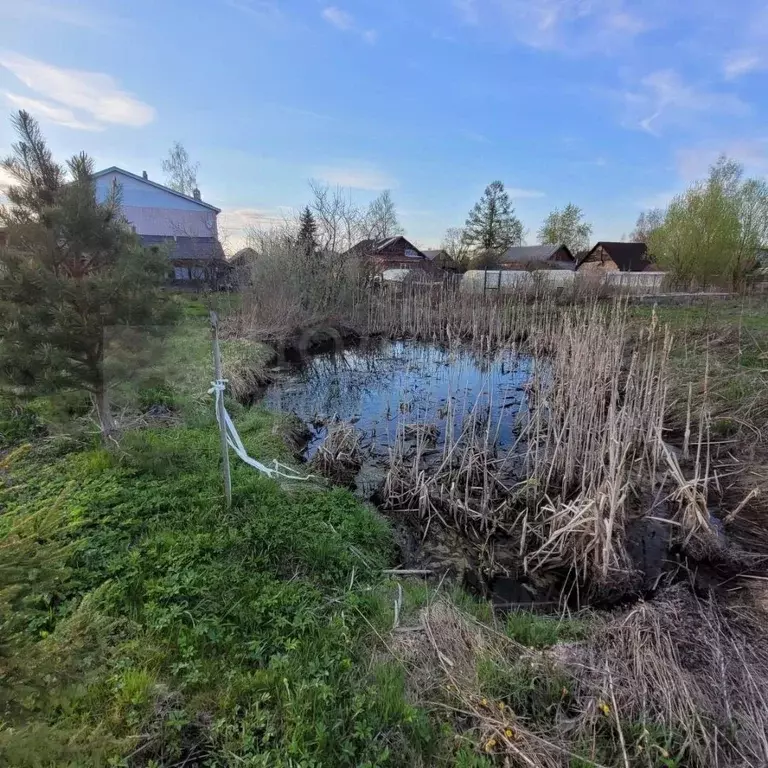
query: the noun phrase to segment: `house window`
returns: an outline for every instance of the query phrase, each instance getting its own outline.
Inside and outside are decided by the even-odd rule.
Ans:
[[[185,267],[180,267],[176,266],[174,269],[174,279],[178,281],[184,281],[189,279],[189,270]]]

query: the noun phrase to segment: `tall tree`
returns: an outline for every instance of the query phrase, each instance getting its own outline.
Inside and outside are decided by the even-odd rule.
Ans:
[[[476,261],[481,258],[485,262],[494,261],[510,247],[523,244],[523,225],[515,215],[508,195],[501,181],[494,181],[486,189],[482,197],[470,212],[465,225],[465,242],[473,252]]]
[[[306,256],[311,256],[317,248],[317,225],[313,213],[308,205],[302,211],[299,217],[299,224],[298,243],[302,253]]]
[[[585,221],[582,209],[569,202],[562,210],[555,209],[548,215],[538,233],[538,239],[541,244],[562,244],[567,246],[573,254],[588,249],[592,230],[591,225]]]
[[[168,154],[167,158],[162,161],[162,169],[166,177],[166,182],[169,187],[183,194],[191,196],[197,187],[197,173],[199,169],[199,163],[192,162],[186,149],[179,141],[175,141]]]
[[[8,227],[8,245],[0,250],[0,376],[29,393],[53,393],[62,389],[83,389],[92,395],[104,439],[114,431],[109,392],[110,383],[131,368],[131,353],[136,350],[129,328],[139,326],[155,326],[169,319],[172,305],[161,288],[169,273],[167,254],[144,248],[120,214],[119,189],[104,202],[97,202],[92,160],[82,153],[67,162],[68,173],[54,161],[35,120],[22,110],[11,119],[19,139],[1,166],[18,182],[8,190],[9,205],[0,215],[0,221]]]
[[[646,211],[642,211],[638,217],[635,227],[629,238],[633,242],[637,242],[648,243],[653,232],[663,225],[665,216],[665,212],[659,208],[653,208]]]
[[[380,240],[403,234],[403,229],[399,222],[395,205],[389,190],[385,190],[375,199],[369,205],[366,215],[366,221],[369,238]]]

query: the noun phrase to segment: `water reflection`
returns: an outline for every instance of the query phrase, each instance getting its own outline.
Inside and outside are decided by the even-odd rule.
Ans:
[[[498,435],[498,445],[503,448],[514,443],[516,415],[525,402],[525,385],[532,373],[533,359],[509,349],[491,357],[477,355],[464,346],[445,347],[417,342],[383,342],[376,350],[347,350],[342,353],[317,355],[309,359],[303,368],[272,385],[264,396],[267,407],[293,412],[313,429],[313,436],[306,455],[311,456],[326,434],[326,424],[335,417],[352,422],[362,431],[365,442],[376,452],[385,451],[394,439],[399,425],[421,422],[438,425],[440,443],[450,427],[457,435],[470,412],[488,421],[491,430]]]

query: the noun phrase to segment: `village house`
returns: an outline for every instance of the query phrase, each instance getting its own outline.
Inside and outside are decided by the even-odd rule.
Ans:
[[[580,273],[599,272],[646,272],[659,271],[649,258],[646,244],[638,242],[614,242],[600,241],[593,247],[579,263],[577,268]]]
[[[499,265],[500,269],[521,270],[575,270],[576,262],[571,252],[567,246],[560,244],[545,244],[547,245],[523,246],[510,247],[499,259]]]
[[[426,257],[434,266],[447,273],[457,274],[465,271],[460,264],[450,257],[448,253],[442,249],[434,249],[432,250],[424,250],[423,252]]]
[[[377,272],[394,269],[411,269],[431,272],[437,269],[421,250],[417,248],[402,235],[383,239],[364,239],[351,248],[345,255],[353,254],[370,262]]]
[[[97,199],[104,201],[115,188],[120,188],[122,213],[145,246],[168,246],[174,272],[174,281],[182,283],[191,281],[214,283],[219,281],[228,268],[218,236],[217,217],[221,210],[203,201],[197,188],[190,197],[149,179],[146,172],[139,176],[114,166],[94,174]]]

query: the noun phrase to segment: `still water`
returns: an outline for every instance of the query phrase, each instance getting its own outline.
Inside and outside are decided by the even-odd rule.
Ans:
[[[272,384],[266,393],[264,403],[269,408],[295,413],[313,431],[306,455],[310,458],[326,435],[328,422],[336,418],[353,423],[363,436],[363,443],[376,453],[384,453],[393,442],[400,424],[423,423],[436,425],[439,431],[438,445],[445,439],[446,431],[452,427],[456,436],[470,414],[483,419],[500,448],[509,447],[515,440],[517,413],[525,406],[526,385],[533,371],[533,358],[506,350],[492,357],[479,356],[464,346],[447,347],[419,342],[397,341],[381,343],[371,350],[350,349],[340,353],[316,355],[307,359],[303,365]]]

